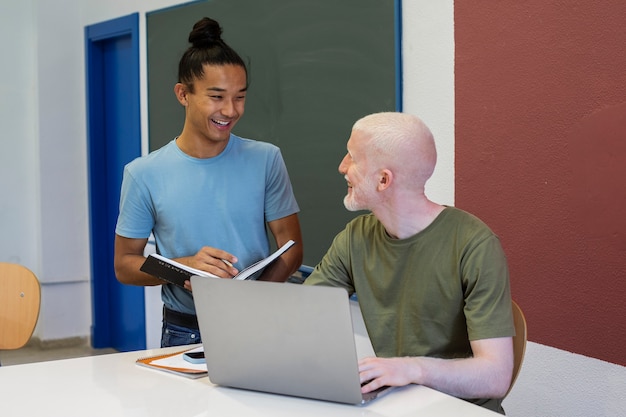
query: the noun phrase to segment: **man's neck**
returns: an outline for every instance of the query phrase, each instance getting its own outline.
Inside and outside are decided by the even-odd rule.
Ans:
[[[203,138],[192,137],[184,132],[176,139],[177,146],[186,154],[193,157],[201,159],[211,158],[220,154],[226,147],[228,143],[228,140],[222,141],[213,141]]]
[[[392,204],[386,207],[372,211],[376,217],[380,220],[388,234],[393,238],[398,239],[405,239],[415,235],[428,227],[446,207],[433,202],[422,196],[422,198],[414,199],[397,204]]]

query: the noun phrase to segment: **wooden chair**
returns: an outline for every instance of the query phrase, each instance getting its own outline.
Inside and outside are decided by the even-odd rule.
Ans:
[[[514,324],[516,334],[513,338],[514,356],[514,365],[511,383],[505,397],[509,394],[516,380],[522,365],[524,358],[527,339],[527,326],[524,314],[518,304],[513,301],[512,303]]]
[[[32,271],[22,265],[0,262],[0,350],[10,350],[22,348],[30,340],[38,320],[41,300],[40,285],[38,280]]]

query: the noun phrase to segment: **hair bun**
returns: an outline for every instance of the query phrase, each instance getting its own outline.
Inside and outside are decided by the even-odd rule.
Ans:
[[[204,17],[194,25],[192,30],[189,35],[188,41],[195,47],[200,48],[205,48],[222,41],[221,36],[222,30],[218,22],[208,17]]]

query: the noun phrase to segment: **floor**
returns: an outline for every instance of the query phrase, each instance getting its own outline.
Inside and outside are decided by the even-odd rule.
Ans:
[[[54,347],[47,347],[43,348],[36,344],[28,344],[22,348],[14,350],[8,350],[0,351],[0,365],[6,366],[63,359],[114,353],[118,351],[112,348],[98,349],[94,349],[86,343],[81,343],[70,346]]]

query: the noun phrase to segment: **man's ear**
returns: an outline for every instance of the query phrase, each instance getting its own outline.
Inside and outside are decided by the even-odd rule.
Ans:
[[[384,169],[380,172],[379,176],[378,185],[378,191],[382,191],[386,189],[390,186],[393,179],[393,172],[388,169]]]
[[[187,87],[183,84],[181,83],[177,83],[174,88],[174,92],[176,97],[180,104],[184,106],[185,108],[188,104],[188,100],[187,97],[189,92],[188,91]]]

